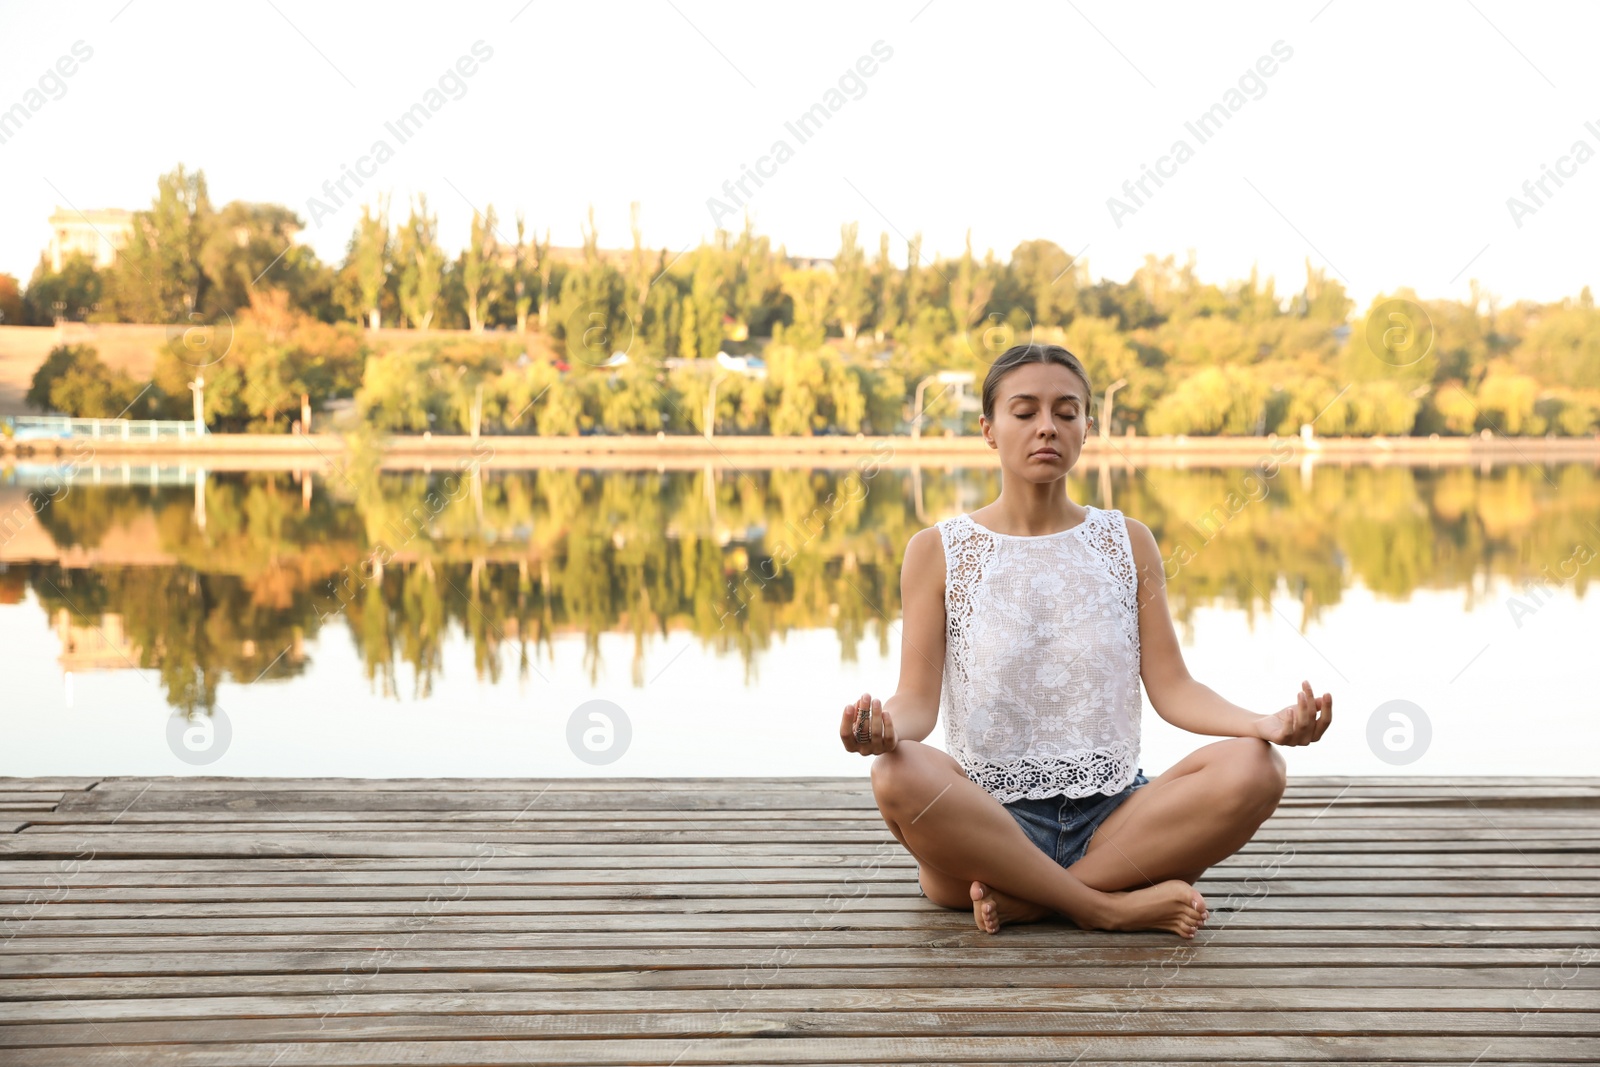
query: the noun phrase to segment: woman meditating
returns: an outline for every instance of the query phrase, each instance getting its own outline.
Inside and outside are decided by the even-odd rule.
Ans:
[[[1066,480],[1090,432],[1092,387],[1079,360],[1060,345],[1021,345],[1004,352],[987,374],[982,391],[982,433],[1002,461],[1002,490],[996,502],[917,533],[908,542],[902,573],[903,645],[899,687],[885,702],[865,694],[844,709],[839,733],[847,750],[876,757],[870,772],[875,799],[891,832],[917,860],[922,894],[945,908],[972,908],[979,928],[994,934],[1005,924],[1062,915],[1084,929],[1157,929],[1192,938],[1210,912],[1194,884],[1209,867],[1239,850],[1276,808],[1285,786],[1285,762],[1274,746],[1305,745],[1320,739],[1331,721],[1331,696],[1303,683],[1294,703],[1271,715],[1234,705],[1188,674],[1166,604],[1163,560],[1151,530],[1136,520],[1069,499]],[[1140,768],[1141,677],[1154,710],[1167,722],[1194,733],[1230,738],[1200,747],[1152,780]],[[948,754],[924,743],[943,709]]]

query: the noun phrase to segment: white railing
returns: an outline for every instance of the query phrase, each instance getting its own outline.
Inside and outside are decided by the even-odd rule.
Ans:
[[[15,416],[3,420],[14,440],[63,439],[121,440],[143,441],[169,439],[183,440],[198,437],[193,420],[145,420],[73,418],[65,416]]]
[[[81,484],[97,486],[188,486],[207,477],[206,468],[177,464],[138,463],[50,464],[24,462],[8,466],[0,475],[0,487],[41,488],[53,495],[64,484]]]

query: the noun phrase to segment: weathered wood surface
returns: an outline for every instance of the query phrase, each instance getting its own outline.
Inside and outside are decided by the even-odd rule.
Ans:
[[[1257,839],[1202,881],[1214,918],[1193,943],[1162,935],[1087,933],[1061,921],[1008,928],[994,937],[918,896],[913,861],[886,831],[863,779],[402,780],[0,777],[0,1061],[8,1065],[788,1064],[1257,1063],[1575,1064],[1600,1062],[1600,779],[1300,778]]]

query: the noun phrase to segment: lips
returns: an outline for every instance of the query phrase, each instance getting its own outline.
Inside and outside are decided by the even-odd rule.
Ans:
[[[1052,449],[1043,449],[1031,453],[1031,457],[1060,458],[1060,453]]]

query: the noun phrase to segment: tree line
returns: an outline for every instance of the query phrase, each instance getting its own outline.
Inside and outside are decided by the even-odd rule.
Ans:
[[[1084,361],[1099,397],[1112,390],[1111,431],[1153,434],[1294,434],[1306,422],[1325,435],[1591,434],[1600,431],[1600,322],[1590,290],[1554,303],[1502,302],[1473,284],[1469,301],[1423,300],[1404,288],[1358,312],[1342,285],[1307,260],[1304,285],[1285,296],[1257,275],[1221,285],[1200,280],[1194,262],[1149,256],[1126,282],[1090,278],[1087,265],[1050,240],[1025,240],[1002,262],[993,252],[932,256],[916,233],[900,246],[881,233],[875,255],[863,246],[857,223],[846,224],[831,262],[792,256],[749,223],[680,254],[646,246],[636,204],[627,247],[603,250],[591,208],[580,249],[556,249],[520,211],[510,224],[490,205],[474,213],[464,249],[452,260],[444,253],[436,215],[419,195],[400,219],[386,199],[363,206],[341,263],[331,265],[292,240],[302,221],[284,205],[239,202],[213,208],[202,171],[166,173],[114,264],[102,271],[80,256],[53,270],[43,257],[24,291],[0,275],[3,320],[172,323],[149,382],[112,370],[85,346],[58,348],[36,376],[28,401],[41,409],[100,416],[188,417],[191,380],[204,373],[206,418],[212,430],[287,432],[303,410],[347,399],[367,425],[390,432],[700,433],[796,434],[904,432],[918,382],[941,369],[983,372],[1005,346],[1027,340],[1063,343]],[[957,433],[974,431],[950,395],[933,392],[924,417]],[[766,375],[715,373],[717,353],[763,357]]]

